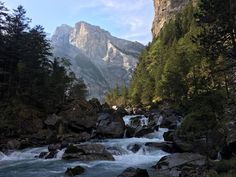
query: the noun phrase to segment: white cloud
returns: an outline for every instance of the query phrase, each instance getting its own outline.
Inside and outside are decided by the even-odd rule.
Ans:
[[[126,29],[126,32],[121,35],[124,37],[130,40],[135,40],[135,39],[144,43],[147,43],[148,40],[151,40],[151,29],[154,12],[153,5],[153,0],[100,0],[103,4],[105,11],[106,11],[111,14],[110,23],[112,24],[116,23],[117,27],[119,24],[120,28],[122,28]]]

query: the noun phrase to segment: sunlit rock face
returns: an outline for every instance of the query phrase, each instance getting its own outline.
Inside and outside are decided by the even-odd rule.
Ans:
[[[89,93],[89,97],[96,97],[101,100],[106,92],[116,86],[127,85],[130,80],[135,67],[138,61],[138,57],[144,48],[144,46],[137,42],[133,42],[122,39],[117,38],[112,36],[109,32],[102,29],[98,26],[91,25],[85,22],[79,22],[75,24],[75,27],[71,27],[67,25],[62,25],[58,27],[52,37],[53,53],[57,56],[61,57],[65,57],[71,60],[73,70],[78,77],[82,77],[85,81],[88,87]]]
[[[152,29],[153,37],[157,37],[164,24],[175,16],[175,14],[182,10],[189,1],[190,3],[190,0],[154,0],[155,14],[154,20]]]

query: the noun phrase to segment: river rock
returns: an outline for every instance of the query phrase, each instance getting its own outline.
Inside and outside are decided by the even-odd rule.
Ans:
[[[154,131],[155,130],[151,127],[140,127],[136,128],[134,135],[136,137],[142,137],[150,133],[153,133]]]
[[[85,171],[85,169],[84,168],[80,166],[77,166],[73,168],[67,168],[66,173],[65,171],[65,176],[67,177],[71,177],[79,175],[84,173]]]
[[[54,131],[52,131],[48,129],[49,130],[45,130],[41,129],[43,130],[38,131],[38,133],[30,135],[29,136],[29,141],[32,147],[33,146],[40,146],[48,144],[53,144],[57,142],[57,133]]]
[[[208,154],[211,159],[216,160],[218,156],[218,152],[220,151],[220,147],[222,147],[224,143],[224,135],[218,131],[213,131],[209,133],[208,138],[208,142],[206,142],[206,137],[203,136],[198,138],[192,138],[190,139],[188,134],[181,132],[181,128],[176,132],[174,133],[173,137],[173,141],[175,146],[178,150],[180,152],[190,152],[206,155],[207,150],[208,152]]]
[[[98,122],[96,132],[98,136],[100,136],[108,138],[120,138],[124,136],[125,126],[125,124],[122,118],[122,117],[116,115],[112,115],[107,113],[102,113],[98,118]]]
[[[159,173],[169,176],[174,177],[179,177],[183,168],[187,166],[195,166],[201,167],[205,166],[206,161],[204,160],[207,159],[203,156],[199,154],[187,153],[175,153],[161,158],[158,162],[154,167]]]
[[[52,114],[51,116],[50,114],[44,122],[46,125],[54,128],[59,125],[60,121],[61,121],[61,117],[56,115],[57,114]]]
[[[137,169],[130,167],[125,170],[119,175],[116,177],[149,177],[149,175],[147,171],[148,170],[137,168]]]
[[[131,118],[130,119],[130,127],[134,128],[138,128],[137,127],[141,126],[141,121],[139,120],[143,117],[141,116],[136,116]]]
[[[136,128],[131,128],[133,127],[126,126],[125,130],[126,128],[125,133],[125,137],[128,138],[134,137]]]
[[[38,155],[40,156],[35,156],[35,158],[43,158],[41,159],[45,158],[48,153],[49,152],[42,152]]]
[[[58,144],[50,144],[48,147],[48,151],[50,152],[59,150],[61,148],[61,144],[57,143]]]
[[[121,155],[128,154],[127,150],[124,149],[120,146],[113,146],[105,148],[113,155],[120,156]]]
[[[124,116],[129,114],[126,110],[126,109],[122,107],[117,107],[119,108],[115,111],[115,115],[116,114],[121,117],[125,117]]]
[[[21,145],[21,142],[19,140],[15,139],[11,140],[10,139],[7,143],[7,148],[12,150],[15,149],[19,149]]]
[[[171,109],[165,109],[161,112],[161,116],[163,117],[162,121],[160,125],[162,128],[175,129],[178,127],[179,122],[181,122],[182,117],[177,114],[176,112]]]
[[[38,157],[38,158],[47,159],[51,159],[55,158],[58,152],[59,151],[51,151],[49,152],[41,152]]]
[[[176,148],[173,143],[174,142],[149,142],[144,145],[151,148],[157,148],[169,153],[173,153],[178,152]]]
[[[75,159],[75,160],[84,161],[105,160],[114,160],[114,159],[111,153],[108,152],[103,145],[99,144],[88,144],[72,145],[72,144],[68,146],[64,153],[62,158],[66,160]]]
[[[175,130],[169,130],[166,132],[164,132],[163,137],[165,141],[173,141],[174,137]]]
[[[142,145],[136,144],[132,144],[128,145],[127,149],[133,152],[134,153],[136,153],[140,150],[141,146]]]
[[[67,142],[67,144],[70,143],[74,143],[74,144],[87,141],[91,138],[91,135],[90,134],[86,132],[81,132],[83,133],[71,133],[65,134],[58,136],[58,140],[61,142]]]
[[[93,99],[89,100],[89,102],[92,106],[94,110],[94,111],[99,112],[101,112],[103,108],[102,107],[102,106],[97,98],[91,98]]]

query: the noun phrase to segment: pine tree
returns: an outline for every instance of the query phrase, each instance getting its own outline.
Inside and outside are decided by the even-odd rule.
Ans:
[[[0,2],[0,100],[3,100],[4,94],[7,89],[9,73],[8,68],[7,69],[8,65],[6,58],[6,50],[5,46],[6,40],[5,36],[6,28],[6,19],[8,15],[8,11],[7,9],[1,1]]]

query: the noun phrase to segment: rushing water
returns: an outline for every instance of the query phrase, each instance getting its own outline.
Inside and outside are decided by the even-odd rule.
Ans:
[[[47,147],[43,147],[37,148],[27,149],[20,151],[15,151],[7,155],[0,152],[0,177],[63,177],[65,172],[68,167],[73,167],[78,165],[82,166],[86,169],[86,173],[79,176],[90,177],[115,177],[128,167],[136,167],[148,169],[150,177],[156,176],[154,171],[151,167],[162,157],[167,154],[159,149],[155,149],[145,146],[145,143],[150,142],[159,142],[163,141],[163,134],[167,129],[161,129],[158,131],[141,138],[134,138],[112,139],[107,139],[102,141],[90,143],[97,143],[105,145],[108,150],[114,150],[117,152],[115,156],[114,154],[115,161],[99,161],[89,162],[71,161],[67,161],[61,160],[64,149],[57,154],[57,158],[48,160],[34,158],[41,152],[47,150]],[[128,147],[133,144],[137,144],[142,145],[138,152],[134,153],[130,151]],[[126,120],[131,116],[127,116],[123,118]]]

